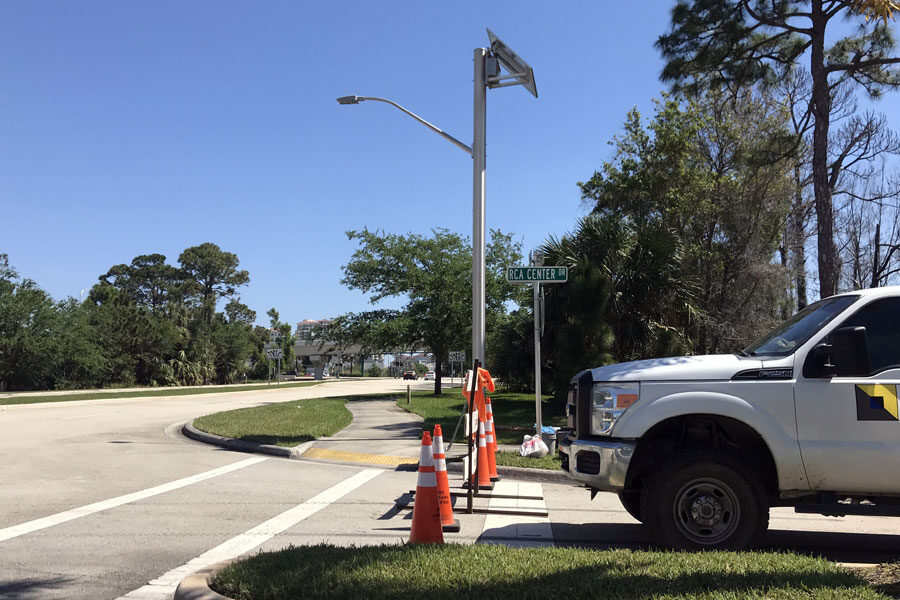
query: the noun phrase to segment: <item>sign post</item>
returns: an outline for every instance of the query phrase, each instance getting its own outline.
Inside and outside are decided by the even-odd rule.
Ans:
[[[276,384],[278,386],[280,385],[281,369],[281,363],[283,352],[278,343],[278,342],[282,335],[276,330],[269,330],[269,342],[263,345],[266,351],[266,356],[269,362],[269,374],[270,380],[273,369],[273,363],[272,361],[277,359]]]
[[[278,368],[276,374],[277,378],[276,385],[280,385],[280,381],[281,361],[283,357],[283,350],[280,348],[266,348],[266,357],[270,363],[270,374],[272,370],[272,361],[277,359],[278,363]]]
[[[540,344],[542,316],[540,287],[541,283],[563,283],[567,281],[567,266],[543,266],[543,256],[541,252],[533,251],[531,258],[532,266],[524,267],[507,267],[507,280],[512,283],[531,283],[533,290],[533,294],[535,374],[535,393],[536,435],[542,438],[541,389],[541,349]]]
[[[451,387],[454,385],[453,380],[453,375],[455,372],[455,363],[459,363],[459,372],[462,372],[462,367],[465,360],[465,351],[450,351],[449,354],[449,360],[448,360],[451,364]]]

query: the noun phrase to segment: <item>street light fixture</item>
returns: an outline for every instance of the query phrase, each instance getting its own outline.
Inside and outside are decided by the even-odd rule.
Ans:
[[[352,95],[350,96],[344,96],[337,99],[338,103],[343,104],[358,104],[363,101],[376,101],[383,102],[395,107],[410,116],[430,129],[443,137],[470,155],[472,154],[472,149],[467,145],[442,130],[436,126],[427,121],[398,104],[390,100],[377,97],[369,97]]]
[[[473,303],[472,316],[472,359],[484,364],[485,350],[485,188],[486,88],[494,88],[521,85],[537,98],[533,69],[490,30],[486,30],[491,43],[491,49],[475,48],[474,53],[474,84],[473,143],[470,147],[432,124],[393,101],[381,98],[353,95],[338,97],[339,104],[357,104],[366,100],[384,102],[402,111],[463,150],[473,158],[473,247],[472,292]],[[501,76],[501,66],[508,72]]]

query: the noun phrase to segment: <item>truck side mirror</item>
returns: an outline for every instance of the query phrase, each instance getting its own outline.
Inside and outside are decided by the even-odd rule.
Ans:
[[[864,376],[870,374],[870,367],[866,335],[866,328],[862,326],[837,328],[831,335],[832,341],[832,361],[835,367],[837,376]]]
[[[809,353],[803,367],[803,376],[809,378],[829,378],[837,376],[864,376],[869,374],[870,370],[865,326],[838,328],[829,335],[829,342],[818,343]]]
[[[830,378],[836,376],[836,371],[831,357],[832,345],[826,342],[821,342],[812,348],[805,361],[803,368],[803,376],[807,378]]]

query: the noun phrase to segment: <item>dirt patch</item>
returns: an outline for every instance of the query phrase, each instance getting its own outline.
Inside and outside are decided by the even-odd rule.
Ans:
[[[900,600],[900,562],[879,564],[873,567],[858,569],[858,573],[872,586],[880,592],[893,598]]]

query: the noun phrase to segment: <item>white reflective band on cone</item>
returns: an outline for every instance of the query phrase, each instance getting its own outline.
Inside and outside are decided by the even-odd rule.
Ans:
[[[418,475],[417,486],[420,487],[437,487],[436,474],[435,472],[422,472],[420,471]]]
[[[434,467],[433,453],[428,450],[431,450],[430,446],[424,444],[420,453],[419,467]]]

